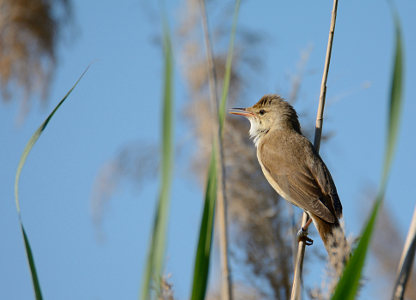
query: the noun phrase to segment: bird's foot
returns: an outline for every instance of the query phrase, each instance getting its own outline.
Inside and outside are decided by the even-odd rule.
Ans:
[[[306,244],[305,245],[309,246],[313,244],[313,240],[312,239],[308,237],[308,230],[306,229],[301,228],[297,233],[297,236],[298,242],[302,241]]]

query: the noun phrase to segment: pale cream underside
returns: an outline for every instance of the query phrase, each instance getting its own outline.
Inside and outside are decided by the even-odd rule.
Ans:
[[[275,189],[278,194],[291,203],[295,205],[296,205],[294,201],[292,201],[288,195],[282,191],[269,172],[263,165],[261,160],[259,148],[257,148],[257,157],[262,170],[267,180],[271,186]]]

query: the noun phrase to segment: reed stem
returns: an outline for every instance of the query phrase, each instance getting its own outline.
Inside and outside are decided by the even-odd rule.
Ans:
[[[335,29],[336,19],[337,12],[338,0],[334,0],[333,5],[329,35],[327,46],[326,57],[325,61],[320,93],[318,109],[317,114],[315,131],[314,146],[317,152],[319,152],[322,132],[323,120],[323,116],[325,103],[326,93],[326,86],[328,75],[331,56],[334,33]],[[294,272],[294,278],[292,287],[291,300],[299,300],[301,295],[302,273],[303,263],[306,245],[304,241],[300,240],[298,244],[298,248]],[[302,218],[302,227],[304,226],[309,218],[307,214],[304,211]]]

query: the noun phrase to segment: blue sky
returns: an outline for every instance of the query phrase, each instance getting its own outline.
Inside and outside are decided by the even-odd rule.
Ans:
[[[158,188],[157,178],[148,181],[137,190],[125,184],[117,191],[106,209],[103,226],[106,239],[103,244],[97,241],[90,211],[90,199],[95,178],[100,168],[115,155],[124,144],[135,141],[159,143],[162,55],[154,40],[161,32],[158,10],[152,10],[155,15],[148,16],[150,2],[127,0],[118,2],[74,1],[74,26],[59,46],[57,70],[52,82],[50,97],[45,108],[35,98],[30,112],[21,126],[15,126],[20,104],[18,99],[10,103],[1,103],[0,124],[3,129],[0,133],[0,197],[0,235],[4,239],[0,249],[0,299],[31,299],[33,293],[15,208],[13,193],[14,176],[20,156],[27,141],[55,105],[65,94],[89,63],[94,62],[89,71],[52,121],[29,156],[20,180],[20,195],[23,220],[31,242],[45,299],[137,299]],[[344,217],[348,234],[358,235],[371,204],[364,193],[368,186],[377,189],[384,151],[387,105],[393,52],[393,24],[387,3],[383,1],[356,1],[340,1],[327,93],[328,104],[325,111],[324,131],[337,133],[320,150],[335,180],[344,209]],[[266,40],[260,49],[266,62],[263,70],[248,88],[250,97],[238,99],[240,105],[252,105],[264,94],[275,92],[288,97],[288,75],[294,73],[302,50],[312,44],[312,51],[296,108],[301,111],[313,107],[309,114],[315,116],[327,40],[332,2],[305,2],[243,1],[239,18],[239,26],[262,32]],[[386,206],[405,236],[415,204],[416,188],[413,171],[416,167],[414,134],[416,105],[412,99],[416,93],[415,80],[415,1],[395,1],[402,23],[405,48],[405,86],[403,112],[399,141],[387,191]],[[194,252],[203,196],[199,185],[187,174],[186,159],[176,160],[172,196],[166,271],[171,274],[177,299],[187,299],[189,292]],[[192,140],[183,138],[190,126],[180,118],[183,105],[189,101],[184,80],[181,76],[181,65],[177,58],[175,76],[175,138],[183,143],[185,149],[192,149]],[[170,1],[167,8],[172,27],[177,25],[182,1]],[[363,292],[362,297],[378,295],[371,279]],[[320,283],[322,271],[318,265],[313,282]],[[315,125],[301,120],[303,127]],[[374,272],[370,265],[366,272]]]

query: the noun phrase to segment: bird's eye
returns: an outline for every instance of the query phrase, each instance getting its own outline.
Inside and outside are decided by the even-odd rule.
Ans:
[[[266,113],[264,109],[261,109],[259,112],[260,115],[264,115]]]

